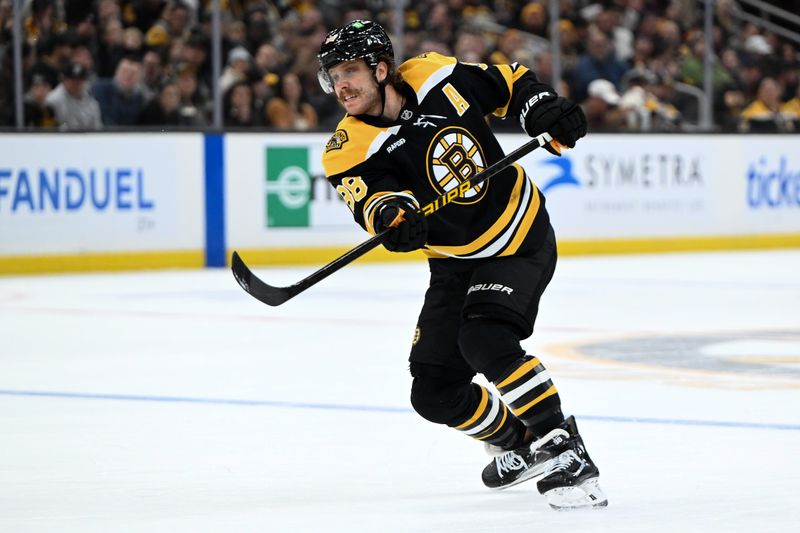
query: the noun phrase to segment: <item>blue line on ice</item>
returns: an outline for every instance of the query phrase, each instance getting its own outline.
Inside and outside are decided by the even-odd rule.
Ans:
[[[404,407],[296,402],[282,401],[210,398],[167,396],[137,395],[51,391],[9,390],[0,388],[0,396],[35,397],[123,401],[209,404],[222,405],[262,406],[301,409],[314,409],[392,413],[411,413],[412,409]],[[577,419],[608,422],[644,424],[740,428],[757,429],[768,429],[800,431],[800,424],[765,423],[749,422],[703,420],[673,419],[638,417],[585,415],[576,415]]]

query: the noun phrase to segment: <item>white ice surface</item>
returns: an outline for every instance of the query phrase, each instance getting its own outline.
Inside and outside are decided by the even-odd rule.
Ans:
[[[547,365],[561,393],[564,409],[576,416],[610,502],[608,509],[558,513],[549,509],[531,482],[500,493],[484,489],[479,473],[489,459],[478,444],[450,429],[426,422],[411,411],[406,357],[428,276],[425,264],[352,265],[281,307],[271,309],[243,293],[227,270],[0,278],[0,531],[4,532],[602,532],[800,532],[800,251],[771,252],[563,258],[543,302],[535,334],[523,344]],[[267,282],[286,286],[309,274],[314,268],[256,270]],[[616,360],[614,343],[639,339],[637,360]],[[671,363],[668,356],[687,352],[689,368]],[[609,344],[611,356],[599,356],[586,345]],[[691,349],[696,338],[712,339]]]

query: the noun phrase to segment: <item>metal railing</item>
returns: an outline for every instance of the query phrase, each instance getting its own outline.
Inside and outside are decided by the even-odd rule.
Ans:
[[[800,33],[790,30],[783,25],[774,22],[769,18],[773,17],[781,20],[781,22],[789,22],[800,28],[800,16],[767,3],[761,0],[737,0],[741,3],[752,7],[756,9],[761,13],[761,17],[739,10],[733,13],[737,18],[752,23],[776,34],[784,38],[800,44]]]

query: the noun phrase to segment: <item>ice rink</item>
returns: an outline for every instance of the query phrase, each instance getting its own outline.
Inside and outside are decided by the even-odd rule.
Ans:
[[[479,473],[489,461],[481,445],[456,432],[422,420],[409,407],[407,355],[427,280],[426,263],[353,264],[279,308],[266,307],[239,289],[228,269],[0,278],[0,532],[44,532],[376,532],[800,532],[800,251],[563,258],[543,302],[535,334],[523,344],[549,367],[567,412],[575,415],[610,502],[608,509],[552,512],[531,482],[499,493],[483,488]],[[254,270],[266,281],[280,286],[295,283],[316,267]]]

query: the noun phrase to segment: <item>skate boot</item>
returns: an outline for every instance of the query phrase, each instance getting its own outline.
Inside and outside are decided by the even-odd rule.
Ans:
[[[609,503],[598,483],[599,471],[587,453],[583,442],[578,432],[574,417],[570,416],[560,427],[567,436],[560,435],[540,447],[541,453],[549,455],[550,459],[545,464],[546,470],[543,476],[537,483],[538,490],[545,497],[552,508],[562,510],[592,507],[605,507]]]
[[[549,446],[555,439],[562,443],[569,439],[569,432],[564,428],[556,428],[542,438],[527,445],[510,451],[505,451],[495,446],[486,444],[486,452],[496,457],[482,472],[483,483],[488,487],[494,489],[504,489],[534,478],[539,477],[552,470],[549,465],[561,451],[554,452],[553,446]]]

